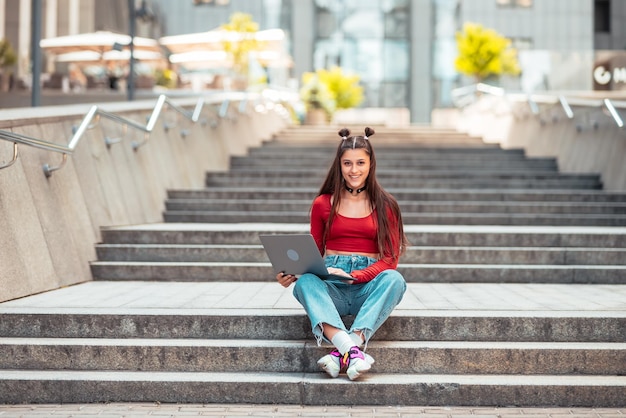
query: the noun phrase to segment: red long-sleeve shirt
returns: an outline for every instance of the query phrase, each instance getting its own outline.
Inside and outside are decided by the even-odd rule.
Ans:
[[[364,253],[379,253],[377,242],[377,225],[376,210],[364,218],[349,218],[336,213],[324,247],[325,230],[332,206],[330,193],[319,196],[314,200],[311,211],[310,230],[321,254],[324,255],[326,249],[357,254]],[[398,254],[400,241],[397,217],[388,209],[387,214],[390,224],[390,229],[392,233],[392,239],[395,251],[388,250],[383,254],[379,254],[379,260],[367,268],[360,270],[356,270],[350,273],[357,283],[364,283],[373,279],[384,270],[397,268],[398,258],[394,258],[391,254]]]

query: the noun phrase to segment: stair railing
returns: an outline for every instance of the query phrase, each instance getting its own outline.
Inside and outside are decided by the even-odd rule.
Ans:
[[[624,126],[624,122],[616,108],[614,103],[613,103],[610,99],[606,98],[603,101],[604,106],[605,106],[611,115],[616,124],[619,128],[623,128]],[[626,109],[626,102],[624,102],[622,107]]]
[[[53,172],[63,168],[67,161],[68,155],[72,155],[76,147],[86,131],[94,126],[102,118],[106,118],[122,125],[124,134],[128,126],[144,133],[144,140],[140,142],[133,141],[130,146],[135,150],[147,143],[150,135],[154,129],[159,118],[163,113],[163,109],[167,106],[193,123],[206,123],[206,119],[201,118],[202,111],[207,102],[203,97],[199,98],[193,110],[189,111],[175,103],[165,95],[160,95],[150,116],[145,126],[133,120],[103,110],[95,105],[91,107],[78,126],[73,129],[73,134],[68,144],[63,145],[0,129],[0,139],[13,142],[13,158],[8,162],[2,165],[0,169],[9,167],[17,161],[18,155],[18,144],[30,146],[48,151],[62,154],[62,162],[55,166],[44,164],[43,171],[46,177],[50,177]],[[220,119],[228,118],[229,99],[221,96],[221,105],[217,114]],[[120,142],[123,138],[112,138],[106,137],[105,141],[108,147]],[[217,127],[217,121],[211,121],[211,127]],[[165,126],[166,131],[173,126]],[[181,131],[182,137],[187,135]],[[214,99],[213,104],[218,103]]]
[[[578,122],[576,126],[577,131],[581,132],[587,125],[594,129],[598,129],[600,121],[596,115],[601,114],[605,116],[609,116],[618,128],[624,128],[624,122],[619,112],[618,108],[626,109],[626,102],[613,101],[608,98],[599,99],[566,98],[560,95],[559,100],[561,108],[567,119],[573,120],[577,117],[584,120]],[[575,113],[571,106],[576,106],[583,108]]]
[[[538,118],[543,126],[546,122],[543,114],[547,111],[553,112],[556,108],[561,110],[567,119],[572,120],[580,117],[584,120],[576,125],[576,129],[580,132],[588,125],[595,129],[599,128],[599,121],[591,116],[600,113],[608,115],[619,129],[624,128],[625,124],[619,109],[626,109],[626,101],[616,101],[608,98],[598,99],[589,99],[574,97],[567,98],[563,95],[558,95],[547,92],[540,94],[524,94],[522,100],[526,101],[531,114]],[[452,93],[453,101],[457,107],[462,108],[474,102],[479,94],[487,94],[504,98],[508,103],[511,96],[520,96],[519,93],[507,92],[502,88],[488,85],[483,82],[454,89]],[[551,112],[551,118],[553,122],[557,121],[559,116]],[[572,106],[583,107],[575,113]],[[540,105],[544,106],[543,110]]]

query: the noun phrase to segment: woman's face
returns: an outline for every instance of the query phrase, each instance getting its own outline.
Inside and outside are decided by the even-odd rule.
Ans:
[[[347,186],[355,190],[356,190],[364,186],[370,170],[370,155],[363,149],[349,149],[344,152],[340,160],[342,174]]]

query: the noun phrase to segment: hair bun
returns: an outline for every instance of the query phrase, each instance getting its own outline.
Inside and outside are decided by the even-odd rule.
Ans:
[[[348,137],[350,134],[350,130],[346,128],[342,128],[338,133],[339,136],[343,138],[346,137]]]
[[[368,137],[369,137],[375,134],[375,133],[374,129],[370,128],[371,127],[366,127],[365,130],[365,136]]]

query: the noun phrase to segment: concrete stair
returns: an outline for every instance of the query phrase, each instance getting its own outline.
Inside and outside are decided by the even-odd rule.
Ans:
[[[387,137],[375,135],[380,181],[400,200],[411,246],[399,267],[409,285],[405,298],[367,347],[376,361],[371,372],[358,382],[329,378],[314,364],[329,348],[315,346],[307,318],[289,290],[279,287],[258,238],[258,234],[308,232],[307,210],[334,151],[325,141],[336,133],[327,129],[302,127],[285,131],[277,139],[234,159],[229,173],[208,173],[205,190],[169,190],[164,213],[165,223],[105,228],[92,266],[93,282],[0,304],[0,403],[113,402],[129,401],[367,405],[623,406],[626,398],[626,285],[626,194],[604,192],[596,175],[560,175],[553,159],[527,159],[520,150],[503,150],[454,132],[426,128],[396,129]]]
[[[600,228],[588,230],[560,227],[526,229],[522,227],[423,227],[408,224],[407,233],[411,245],[398,268],[409,282],[429,282],[570,283],[626,284],[626,235],[622,229]],[[221,281],[274,281],[274,274],[258,238],[260,233],[306,233],[308,228],[306,224],[270,225],[260,228],[248,226],[246,231],[236,230],[224,231],[220,227],[173,223],[171,227],[164,230],[103,230],[104,243],[97,246],[98,260],[91,265],[95,280]]]
[[[412,138],[401,132],[393,134],[394,142],[387,140],[377,147],[378,176],[382,184],[398,198],[406,224],[441,225],[509,225],[626,226],[626,193],[605,193],[598,175],[560,173],[554,159],[546,158],[528,159],[521,150],[503,150],[492,145],[479,144],[469,137],[464,139],[458,134],[446,133],[448,140],[436,145],[433,139],[415,134]],[[226,223],[231,222],[307,223],[310,203],[334,155],[336,143],[323,139],[314,131],[308,131],[306,141],[302,139],[305,135],[288,132],[276,140],[243,156],[233,157],[230,171],[206,173],[206,189],[193,191],[170,190],[163,219],[170,222]]]
[[[93,282],[9,303],[0,308],[0,392],[3,402],[79,402],[138,401],[228,403],[419,405],[622,406],[626,376],[626,317],[609,310],[626,296],[625,289],[599,285],[495,285],[410,284],[407,297],[369,344],[368,352],[377,359],[373,371],[360,382],[349,382],[346,378],[330,379],[316,369],[315,360],[328,351],[328,347],[317,347],[311,339],[307,320],[288,291],[269,283],[217,283]],[[427,306],[419,308],[414,299],[418,295]],[[605,305],[599,311],[589,306],[600,302]],[[343,395],[343,402],[334,396],[337,391]]]

